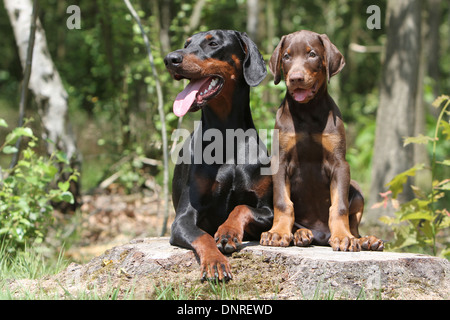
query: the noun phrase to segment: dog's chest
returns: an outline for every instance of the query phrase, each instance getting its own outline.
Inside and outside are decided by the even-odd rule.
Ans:
[[[320,132],[296,131],[298,132],[284,132],[280,133],[280,145],[289,162],[294,162],[299,165],[306,162],[313,162],[322,163],[327,154],[333,153],[340,139],[339,135]]]
[[[314,185],[315,186],[322,185],[328,189],[331,165],[329,160],[331,155],[335,150],[339,137],[332,133],[324,132],[320,127],[309,124],[304,124],[289,128],[283,128],[280,133],[280,146],[282,154],[281,160],[285,167],[286,173],[290,180],[292,186],[302,187]]]
[[[208,178],[196,179],[195,184],[199,186],[194,188],[199,191],[197,195],[199,198],[203,208],[208,207],[208,210],[212,208],[215,210],[228,212],[236,206],[236,205],[244,203],[249,204],[255,204],[257,191],[253,190],[253,185],[249,173],[245,170],[246,166],[226,164],[219,167],[214,175],[210,172],[211,175]]]

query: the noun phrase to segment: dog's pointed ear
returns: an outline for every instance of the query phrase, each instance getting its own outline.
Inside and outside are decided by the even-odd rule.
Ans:
[[[251,40],[245,32],[240,32],[236,31],[235,33],[241,43],[242,48],[245,52],[245,56],[243,64],[243,69],[244,77],[248,85],[254,87],[260,84],[264,80],[267,75],[267,71],[265,62],[255,43]]]
[[[269,62],[269,68],[271,72],[274,76],[274,82],[276,86],[281,80],[281,65],[282,51],[284,43],[286,36],[283,36],[280,41],[273,53]]]
[[[330,78],[337,74],[344,68],[345,64],[345,60],[343,56],[334,44],[331,42],[326,34],[321,34],[320,38],[324,46],[326,54],[326,60],[327,78],[329,83]]]

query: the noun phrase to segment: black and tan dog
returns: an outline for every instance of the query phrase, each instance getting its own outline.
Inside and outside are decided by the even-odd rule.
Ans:
[[[296,246],[307,246],[311,244],[329,245],[337,251],[383,250],[384,246],[382,241],[373,236],[361,238],[358,229],[364,209],[364,199],[358,184],[350,179],[350,169],[346,159],[346,142],[344,124],[338,107],[328,93],[327,86],[329,79],[341,71],[345,64],[344,58],[337,48],[332,44],[327,36],[308,31],[299,31],[283,37],[272,55],[269,66],[275,78],[275,84],[280,83],[282,70],[287,88],[286,96],[277,113],[275,128],[279,130],[280,152],[271,159],[279,163],[279,171],[273,175],[274,207],[274,224],[270,231],[263,233],[260,241],[261,245],[280,246],[289,246],[292,240]]]
[[[174,113],[178,116],[202,109],[201,125],[192,134],[190,139],[182,150],[189,150],[189,155],[180,154],[188,163],[182,162],[175,167],[173,182],[173,201],[177,216],[172,226],[170,244],[193,249],[200,259],[202,278],[207,279],[217,278],[227,280],[233,278],[228,260],[222,253],[231,253],[239,248],[244,238],[259,240],[262,232],[268,230],[272,224],[273,215],[272,202],[272,180],[270,175],[261,175],[261,168],[271,166],[266,152],[251,154],[250,146],[261,145],[254,126],[249,105],[250,86],[257,86],[265,77],[267,72],[264,61],[256,46],[245,33],[229,30],[214,30],[193,35],[187,40],[183,49],[172,52],[165,57],[164,63],[175,80],[189,79],[190,83],[177,97],[173,106]],[[213,142],[201,137],[211,129],[220,134],[224,145],[214,152],[214,164],[201,159],[197,153],[210,150]],[[243,139],[235,139],[231,156],[225,144],[227,135],[237,130],[249,134]],[[244,164],[238,161],[244,153],[248,155]]]

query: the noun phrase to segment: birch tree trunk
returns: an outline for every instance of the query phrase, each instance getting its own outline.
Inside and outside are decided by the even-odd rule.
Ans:
[[[380,102],[377,113],[375,145],[374,150],[370,199],[371,204],[380,201],[379,193],[387,191],[385,185],[396,175],[412,167],[414,156],[413,145],[403,147],[403,138],[415,135],[415,111],[417,95],[420,58],[421,34],[421,7],[420,0],[389,0],[387,10],[387,41],[382,81],[380,88]],[[376,224],[381,213],[368,214],[364,219]],[[412,191],[407,185],[401,200],[406,200],[412,196]]]
[[[38,106],[44,129],[44,138],[48,138],[56,144],[48,144],[47,150],[50,155],[55,149],[64,151],[72,161],[78,157],[74,136],[70,131],[67,119],[68,101],[68,95],[64,87],[59,74],[50,56],[47,44],[45,32],[38,18],[36,27],[35,40],[29,88],[33,93]],[[22,66],[25,70],[26,59],[32,14],[32,9],[33,5],[31,0],[4,0],[4,5],[7,11],[15,37]]]
[[[258,38],[257,40],[258,35],[259,5],[259,0],[247,0],[247,33],[251,39],[257,43],[258,43]]]

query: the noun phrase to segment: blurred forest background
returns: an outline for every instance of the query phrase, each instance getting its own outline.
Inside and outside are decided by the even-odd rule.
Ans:
[[[172,147],[171,134],[178,126],[193,128],[193,121],[200,119],[200,112],[186,115],[181,122],[172,112],[172,102],[186,83],[171,80],[162,60],[166,54],[182,47],[186,38],[194,33],[211,29],[233,29],[247,32],[257,45],[267,62],[282,35],[304,29],[326,34],[345,56],[347,64],[341,73],[331,80],[330,92],[342,111],[347,131],[347,158],[351,167],[352,178],[360,182],[367,199],[365,219],[376,225],[381,214],[370,208],[374,204],[386,199],[381,211],[394,217],[388,195],[378,196],[389,189],[385,185],[397,175],[420,163],[429,168],[433,159],[443,162],[449,159],[450,144],[443,138],[433,150],[432,143],[403,146],[404,138],[421,135],[433,137],[441,109],[431,107],[432,102],[442,94],[450,94],[450,2],[446,0],[396,0],[392,1],[350,0],[317,1],[233,0],[137,0],[131,2],[138,13],[150,42],[159,82],[162,86],[166,132],[169,138],[168,149]],[[163,160],[162,120],[158,112],[156,81],[149,63],[146,48],[138,26],[122,0],[77,0],[71,1],[39,0],[39,19],[46,36],[48,51],[67,93],[67,114],[63,115],[65,133],[77,144],[70,151],[70,162],[80,173],[78,196],[91,205],[90,218],[96,211],[89,197],[97,193],[131,195],[142,192],[155,193],[160,200],[164,181]],[[0,128],[0,146],[19,118],[19,102],[23,71],[15,35],[5,6],[0,6],[0,30],[1,48],[0,71],[0,117],[8,123],[8,128]],[[273,129],[275,113],[285,93],[284,84],[275,86],[270,73],[265,81],[251,91],[251,107],[257,129]],[[36,119],[30,125],[38,138],[46,132],[46,102],[30,94],[24,117]],[[80,29],[69,29],[66,24],[72,13],[65,12],[70,4],[80,7]],[[445,216],[449,206],[448,191],[443,192],[433,210]],[[431,190],[430,169],[423,177],[415,176],[414,185],[423,184],[427,193]],[[445,182],[449,175],[448,166],[437,166],[433,179]],[[377,19],[376,11],[367,11],[374,3],[379,9],[380,28],[369,28],[368,19]],[[8,169],[13,155],[1,154],[0,166]],[[44,154],[49,151],[44,140],[40,140],[35,149]],[[408,188],[401,202],[420,197]],[[57,147],[68,154],[67,145],[58,142]],[[171,174],[174,164],[169,162]],[[414,227],[420,226],[421,217]],[[447,113],[443,119],[448,123]]]

